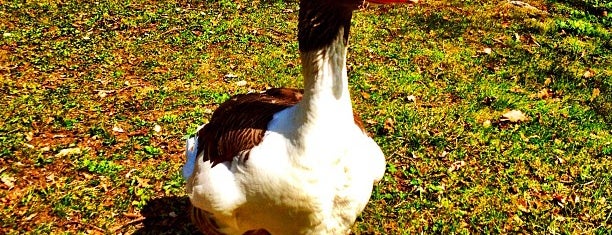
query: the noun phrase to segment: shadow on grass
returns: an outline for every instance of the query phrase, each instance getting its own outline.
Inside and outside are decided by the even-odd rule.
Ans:
[[[146,218],[142,223],[143,227],[133,233],[138,235],[151,234],[201,234],[193,224],[191,223],[187,209],[189,201],[187,197],[169,196],[171,197],[163,197],[151,200],[144,207],[141,211],[142,216]]]

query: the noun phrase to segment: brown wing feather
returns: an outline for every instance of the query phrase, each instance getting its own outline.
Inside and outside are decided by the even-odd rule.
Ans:
[[[294,105],[302,99],[303,94],[303,90],[284,88],[274,88],[261,93],[256,93],[236,95],[229,100],[223,103],[213,114],[210,122],[201,129],[198,133],[198,156],[203,150],[205,154],[204,160],[210,160],[213,166],[222,162],[230,161],[241,152],[249,150],[261,142],[268,124],[272,119],[274,114]],[[365,132],[362,122],[358,116],[354,113],[354,118],[355,124]]]

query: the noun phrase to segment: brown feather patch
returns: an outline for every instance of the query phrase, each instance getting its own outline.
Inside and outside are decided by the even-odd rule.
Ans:
[[[259,144],[262,140],[268,124],[272,119],[274,114],[294,105],[302,99],[303,94],[303,90],[284,88],[273,88],[261,93],[242,94],[234,96],[229,100],[223,103],[213,114],[210,122],[206,125],[197,133],[198,137],[198,147],[197,152],[198,156],[203,150],[205,152],[204,161],[210,160],[213,166],[223,162],[232,161],[233,157],[237,155],[242,151],[247,151]],[[354,120],[356,125],[365,133],[361,119],[354,113]],[[248,153],[246,153],[245,161],[248,159]]]

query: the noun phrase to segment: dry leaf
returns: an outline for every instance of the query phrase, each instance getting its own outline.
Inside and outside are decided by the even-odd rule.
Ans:
[[[34,213],[30,215],[25,218],[25,221],[29,221],[33,219],[37,214],[38,213]]]
[[[595,72],[593,70],[589,69],[590,70],[587,70],[583,73],[583,77],[586,78],[590,78],[594,76],[595,74]]]
[[[564,164],[566,162],[563,158],[559,157],[557,157],[558,164]]]
[[[161,130],[161,126],[157,125],[155,125],[153,129],[155,132],[160,132]]]
[[[247,81],[243,80],[236,82],[236,86],[246,86],[247,85]]]
[[[14,187],[14,182],[17,180],[13,177],[7,176],[2,176],[0,180],[7,186],[8,186],[10,190],[11,189]]]
[[[486,120],[483,122],[483,126],[486,128],[490,127],[492,124],[490,120]]]
[[[551,84],[552,83],[552,79],[550,78],[546,78],[545,82],[544,80],[544,85],[547,86]]]
[[[484,48],[483,51],[485,54],[491,54],[492,50],[493,49],[486,47],[488,48]]]
[[[464,167],[466,165],[465,161],[459,161],[455,162],[448,168],[447,172],[449,173],[459,169],[462,167]]]
[[[101,98],[105,98],[107,95],[107,93],[103,91],[99,91],[98,94],[99,97]]]
[[[387,118],[384,123],[384,129],[389,132],[393,132],[394,128],[394,122],[392,118]]]
[[[82,150],[78,147],[74,148],[70,148],[61,150],[60,152],[55,155],[55,157],[62,157],[66,156],[77,155],[82,153]]]
[[[567,202],[567,197],[563,195],[559,194],[554,194],[553,197],[553,201],[557,203],[560,207],[564,207]]]
[[[33,138],[33,132],[27,132],[25,136],[27,141],[31,141]]]
[[[416,102],[416,97],[414,95],[410,95],[405,99],[409,102]]]
[[[114,126],[112,129],[112,131],[120,133],[123,133],[124,131],[121,127],[117,126]]]
[[[529,207],[529,206],[525,200],[521,199],[519,199],[517,205],[517,209],[518,209],[523,212],[527,212],[526,213],[530,212]]]
[[[234,74],[230,73],[229,73],[225,75],[224,76],[224,80],[227,81],[238,78],[238,76]]]
[[[361,92],[362,97],[365,99],[370,99],[371,96],[369,96],[371,95],[365,92]]]
[[[537,93],[537,97],[540,99],[545,99],[549,98],[553,96],[553,93],[551,89],[545,88],[541,90]]]
[[[518,110],[512,110],[502,115],[501,121],[518,122],[525,121],[527,120],[527,116],[522,112]]]
[[[597,88],[595,88],[595,90],[594,88],[591,96],[590,101],[592,101],[600,95],[600,90]]]

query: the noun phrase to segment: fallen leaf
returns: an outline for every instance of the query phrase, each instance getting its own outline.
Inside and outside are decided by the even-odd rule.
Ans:
[[[559,194],[554,194],[553,197],[553,201],[557,203],[560,207],[564,207],[567,201],[567,197],[563,195]]]
[[[121,127],[117,126],[114,126],[112,129],[112,131],[120,133],[123,133],[124,131]]]
[[[26,140],[29,141],[31,141],[33,138],[33,132],[29,132],[24,136],[26,136]]]
[[[449,173],[457,170],[466,165],[465,161],[461,161],[463,160],[455,162],[448,168],[447,172]]]
[[[153,129],[155,132],[160,132],[161,130],[161,126],[159,125],[155,125]]]
[[[483,123],[483,127],[487,128],[491,126],[492,124],[490,120],[485,120]]]
[[[547,86],[551,84],[552,83],[552,79],[550,78],[546,78],[545,82],[544,80],[544,85]]]
[[[26,221],[29,221],[33,219],[37,214],[38,213],[34,213],[30,215],[25,218]]]
[[[361,92],[362,97],[365,99],[370,99],[371,96],[369,96],[371,95],[365,92]]]
[[[502,115],[501,121],[518,122],[525,121],[527,120],[527,116],[522,112],[518,110],[512,110]]]
[[[552,90],[548,88],[545,88],[541,90],[536,94],[537,98],[541,99],[545,99],[549,98],[553,96],[553,94]]]
[[[518,209],[523,212],[529,213],[531,211],[528,208],[529,206],[525,200],[521,199],[519,199],[517,205],[517,209]]]
[[[247,81],[243,80],[236,82],[236,86],[246,86],[247,85]]]
[[[238,78],[238,76],[234,74],[230,73],[225,75],[224,76],[224,81],[229,82],[227,81],[232,80]]]
[[[557,160],[559,164],[564,164],[565,162],[565,160],[563,158],[559,157],[557,157]]]
[[[492,50],[493,49],[486,47],[488,48],[484,48],[483,51],[485,54],[491,54]]]
[[[389,132],[393,132],[394,128],[394,122],[392,118],[387,118],[384,123],[384,129]]]
[[[410,95],[405,99],[409,102],[416,102],[416,97],[414,95]]]
[[[600,94],[600,90],[598,88],[594,88],[592,92],[592,94],[590,100],[591,101],[592,101],[597,98]]]
[[[76,148],[71,148],[63,149],[58,153],[54,156],[57,157],[62,157],[66,156],[77,155],[82,153],[82,150],[78,147],[74,147]]]
[[[595,72],[593,70],[589,69],[587,70],[583,73],[583,77],[586,78],[590,78],[594,76],[595,74]]]
[[[17,180],[13,177],[7,176],[2,176],[0,179],[5,185],[9,187],[9,189],[12,189],[14,186],[14,182]]]

